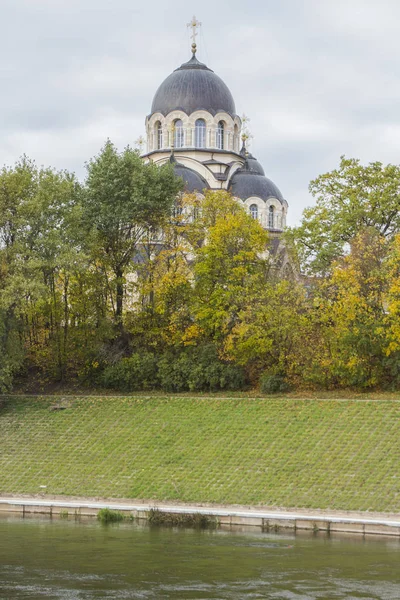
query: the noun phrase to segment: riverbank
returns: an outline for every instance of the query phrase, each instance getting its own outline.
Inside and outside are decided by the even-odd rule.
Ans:
[[[0,495],[36,495],[100,498],[150,499],[148,503],[180,503],[216,506],[286,507],[287,511],[309,510],[373,512],[400,514],[400,404],[398,399],[331,399],[272,398],[80,397],[8,397],[0,411]]]
[[[47,515],[52,518],[69,518],[96,517],[100,510],[107,508],[120,513],[127,517],[139,520],[148,520],[152,512],[156,510],[163,514],[184,515],[202,515],[213,518],[220,527],[230,528],[245,527],[255,528],[262,531],[277,531],[281,529],[321,531],[332,533],[354,533],[364,535],[388,535],[400,537],[400,514],[365,513],[333,511],[320,511],[303,510],[289,511],[265,507],[219,506],[178,504],[137,501],[133,502],[125,499],[94,500],[85,498],[49,497],[0,497],[0,514],[16,513],[23,516],[33,514]]]

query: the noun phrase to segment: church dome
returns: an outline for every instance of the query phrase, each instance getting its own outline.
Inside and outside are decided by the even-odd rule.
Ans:
[[[178,163],[174,163],[174,172],[177,177],[181,177],[184,182],[184,187],[185,191],[190,193],[197,192],[202,193],[205,188],[209,188],[207,181],[199,174],[193,170]]]
[[[240,151],[240,153],[247,161],[247,169],[258,174],[265,176],[265,173],[263,168],[261,164],[252,154],[247,151],[245,143],[243,143],[243,145]]]
[[[159,112],[165,116],[175,110],[180,110],[189,115],[198,110],[204,110],[214,115],[219,112],[226,112],[232,116],[236,114],[235,104],[231,92],[221,78],[204,64],[199,62],[194,53],[191,59],[173,72],[159,87],[154,97],[151,110],[151,114]]]
[[[265,176],[265,173],[263,168],[261,164],[252,154],[247,154],[247,159],[249,170],[260,175]]]
[[[254,159],[247,159],[244,166],[235,172],[229,184],[229,190],[234,197],[237,197],[244,201],[251,197],[258,197],[265,201],[272,197],[277,199],[281,202],[285,201],[278,187],[269,179],[253,168],[252,160],[256,162],[261,168],[263,174],[264,172],[260,164]]]

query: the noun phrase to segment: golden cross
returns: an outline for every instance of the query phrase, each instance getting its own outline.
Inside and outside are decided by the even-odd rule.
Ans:
[[[190,23],[186,24],[188,28],[192,28],[192,33],[191,37],[192,39],[192,47],[195,51],[196,47],[196,38],[198,34],[197,28],[198,29],[201,25],[201,24],[194,15]]]

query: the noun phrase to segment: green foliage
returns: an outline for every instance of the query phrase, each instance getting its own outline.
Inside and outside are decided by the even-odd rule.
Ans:
[[[312,314],[310,308],[310,300],[307,296],[305,287],[291,280],[272,278],[261,287],[256,287],[249,290],[247,302],[239,314],[239,318],[225,342],[225,350],[228,356],[236,363],[243,365],[249,373],[253,382],[257,382],[260,375],[266,371],[272,375],[282,375],[289,379],[292,383],[296,383],[301,377],[307,358],[307,351],[312,343],[313,336],[312,325]]]
[[[262,393],[267,394],[287,393],[291,389],[285,378],[280,375],[271,375],[266,373],[261,376],[260,381],[260,389]]]
[[[314,299],[316,323],[320,334],[316,341],[310,373],[305,369],[304,377],[327,387],[345,387],[368,388],[383,384],[387,376],[385,365],[386,330],[385,323],[386,258],[388,242],[373,229],[362,231],[352,242],[350,252],[347,256],[333,264],[331,276],[322,282]]]
[[[81,185],[72,173],[39,167],[26,157],[0,171],[0,392],[12,389],[15,378],[33,392],[57,384],[81,383],[124,391],[160,388],[174,392],[242,389],[247,382],[257,387],[261,375],[283,377],[291,387],[312,386],[322,387],[391,388],[400,385],[400,252],[399,167],[378,163],[362,166],[358,160],[342,158],[339,168],[312,181],[309,187],[317,200],[315,206],[305,211],[301,225],[288,233],[283,241],[289,254],[268,252],[270,240],[258,221],[248,215],[243,205],[224,190],[195,194],[180,194],[182,181],[176,178],[171,165],[145,164],[137,152],[127,147],[122,153],[108,140],[97,156],[87,162],[87,180]],[[297,260],[311,277],[303,277],[295,267]]]
[[[117,511],[107,508],[102,508],[104,509],[100,509],[97,515],[97,519],[102,523],[104,524],[108,524],[118,522],[124,520],[124,516],[121,512]]]
[[[342,157],[339,168],[320,176],[310,183],[310,191],[316,199],[315,207],[305,209],[301,225],[292,231],[302,260],[303,268],[308,269],[313,273],[329,273],[333,261],[341,257],[346,249],[346,245],[364,228],[374,228],[380,235],[390,238],[400,231],[400,167],[395,165],[384,166],[381,162],[373,162],[366,166],[361,165],[359,160]]]
[[[107,388],[128,392],[140,390],[146,390],[158,388],[157,358],[151,353],[147,352],[137,352],[128,358],[124,358],[115,364],[107,366],[101,375],[100,384]]]
[[[209,392],[221,390],[239,390],[245,387],[246,381],[243,369],[239,366],[220,360],[214,346],[206,346],[195,348],[189,348],[179,354],[172,353],[165,356],[159,361],[159,377],[161,389],[169,392],[200,391]]]
[[[147,164],[141,159],[137,151],[127,148],[120,154],[111,142],[107,141],[99,155],[90,161],[87,166],[88,172],[85,193],[83,197],[83,213],[90,246],[105,271],[109,270],[113,278],[108,277],[108,284],[114,297],[114,313],[116,323],[120,326],[122,322],[123,305],[128,267],[132,270],[134,257],[140,254],[142,244],[148,238],[149,232],[155,232],[170,214],[174,200],[181,187],[181,182],[174,174],[172,166],[168,164],[160,167],[151,162]]]
[[[242,207],[238,208],[235,200],[224,197],[222,205],[227,211],[212,211],[211,224],[208,229],[207,243],[197,249],[194,265],[195,286],[194,291],[194,310],[196,321],[208,339],[221,343],[239,320],[239,313],[247,303],[250,290],[260,290],[265,283],[269,267],[269,262],[265,255],[268,238],[267,232],[263,230],[259,222],[251,218]],[[216,205],[220,199],[217,194],[215,200]]]

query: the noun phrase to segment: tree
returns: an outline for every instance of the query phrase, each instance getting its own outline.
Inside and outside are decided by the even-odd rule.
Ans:
[[[388,242],[373,227],[358,234],[350,244],[350,253],[333,264],[331,276],[321,283],[314,299],[314,322],[320,333],[319,344],[315,344],[313,370],[305,376],[315,382],[332,387],[339,386],[370,387],[382,384],[385,378],[385,296],[387,285],[386,260]]]
[[[304,366],[307,362],[314,340],[312,325],[311,310],[312,304],[303,285],[297,283],[293,280],[270,278],[263,285],[250,289],[246,302],[239,314],[239,319],[226,340],[226,352],[237,364],[245,366],[253,381],[257,381],[261,373],[280,376],[293,382],[297,382],[302,378]]]
[[[361,231],[367,228],[372,228],[388,239],[400,231],[400,167],[390,164],[386,166],[379,162],[373,162],[366,166],[361,165],[359,160],[342,157],[339,168],[320,176],[310,183],[310,191],[317,200],[315,206],[304,211],[301,225],[292,231],[302,263],[303,268],[311,273],[323,275],[329,272],[333,262],[348,251],[350,242]]]
[[[246,304],[251,289],[257,289],[265,283],[269,268],[269,263],[267,249],[268,235],[259,222],[251,218],[235,199],[224,193],[215,192],[207,194],[201,209],[201,219],[205,227],[203,245],[194,248],[194,291],[193,308],[196,322],[203,331],[206,338],[221,345],[238,321],[239,313]]]
[[[122,327],[124,288],[126,273],[133,269],[133,260],[139,253],[140,245],[149,232],[155,234],[165,220],[170,214],[175,198],[181,187],[181,181],[175,177],[172,166],[168,164],[160,167],[152,163],[145,164],[137,152],[128,147],[120,154],[111,142],[107,141],[100,154],[90,161],[87,166],[86,193],[84,197],[84,216],[87,228],[91,233],[91,248],[101,264],[113,295],[115,323]],[[108,281],[109,273],[113,279]]]
[[[48,369],[53,362],[52,357],[56,357],[58,371],[61,378],[65,362],[68,328],[68,271],[80,253],[80,245],[77,237],[73,238],[72,231],[76,234],[75,224],[79,216],[79,205],[80,187],[74,176],[66,172],[57,172],[51,169],[38,168],[33,161],[24,157],[13,167],[3,168],[0,174],[0,289],[1,293],[0,306],[6,321],[2,329],[3,348],[12,348],[14,358],[19,340],[21,358],[26,351],[34,364],[40,356],[45,356],[45,348],[51,349],[44,360]],[[15,358],[12,364],[17,365]]]

